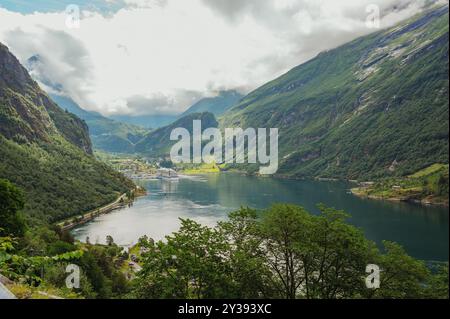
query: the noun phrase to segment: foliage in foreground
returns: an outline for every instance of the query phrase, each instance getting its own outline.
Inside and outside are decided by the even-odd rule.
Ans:
[[[448,298],[448,264],[429,267],[423,262],[408,256],[399,244],[384,242],[384,253],[380,252],[374,243],[365,238],[362,231],[346,223],[347,216],[344,212],[319,205],[322,215],[315,216],[298,206],[278,204],[259,215],[255,209],[243,208],[229,215],[229,220],[221,222],[213,228],[203,226],[191,220],[183,220],[180,230],[167,237],[165,241],[156,242],[144,236],[130,252],[134,255],[139,251],[139,261],[129,258],[134,262],[138,262],[142,267],[136,278],[127,266],[129,255],[116,245],[112,237],[107,236],[107,245],[97,245],[76,243],[70,234],[55,227],[42,226],[26,229],[21,222],[19,211],[23,204],[19,191],[8,182],[1,182],[0,192],[5,200],[0,212],[0,272],[15,282],[11,289],[22,298],[41,298],[53,295],[66,298],[288,298],[326,299],[345,298]],[[378,290],[367,289],[365,282],[368,275],[365,271],[368,264],[377,264],[381,269],[381,286]],[[76,264],[81,268],[80,288],[71,290],[66,287],[66,268],[67,264]]]
[[[23,209],[24,205],[24,201],[22,192],[13,184],[6,180],[0,179],[0,236],[11,234],[19,236],[23,235],[25,228],[25,223],[22,216],[19,211]]]
[[[55,296],[61,298],[102,298],[118,298],[129,292],[129,285],[125,276],[120,269],[123,259],[123,249],[112,243],[108,245],[97,245],[74,243],[73,238],[65,232],[56,231],[45,228],[41,228],[33,234],[27,233],[25,238],[16,239],[11,237],[0,237],[0,273],[15,282],[10,288],[18,298],[25,299],[47,298]],[[66,279],[70,272],[66,272],[68,264],[74,264],[80,267],[80,287],[75,289],[69,289],[66,285]]]
[[[374,243],[366,239],[361,231],[345,222],[347,216],[344,212],[321,206],[321,216],[313,216],[301,207],[279,204],[266,211],[261,218],[257,218],[257,211],[247,208],[231,213],[228,221],[219,223],[215,228],[205,227],[191,220],[183,220],[179,231],[158,242],[142,238],[140,245],[147,251],[142,255],[143,268],[134,282],[133,297],[142,298],[304,298],[310,299],[323,298],[448,298],[448,265],[440,265],[432,272],[423,262],[408,256],[400,245],[385,241],[383,254]],[[368,289],[365,284],[367,264],[377,264],[381,269],[381,284],[379,290]]]
[[[50,298],[54,296],[68,298],[113,298],[118,297],[128,292],[128,284],[124,274],[119,269],[123,256],[121,248],[114,244],[111,237],[107,246],[75,243],[70,233],[63,231],[58,227],[45,225],[26,228],[21,217],[21,210],[24,204],[22,192],[12,184],[4,180],[0,180],[0,273],[15,282],[10,288],[18,298]],[[73,290],[66,288],[66,279],[68,275],[65,267],[70,264],[77,264],[81,269],[80,288]]]

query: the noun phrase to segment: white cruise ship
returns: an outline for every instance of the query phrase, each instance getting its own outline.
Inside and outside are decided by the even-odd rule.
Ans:
[[[157,172],[157,178],[160,179],[178,179],[179,177],[176,171],[172,169],[164,168],[160,168]]]

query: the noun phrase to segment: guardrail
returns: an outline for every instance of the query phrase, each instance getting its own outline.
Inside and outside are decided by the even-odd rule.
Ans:
[[[0,282],[0,299],[17,299],[15,295],[13,294]]]

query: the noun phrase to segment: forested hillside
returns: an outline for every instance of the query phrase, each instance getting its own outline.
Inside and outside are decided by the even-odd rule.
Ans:
[[[109,202],[116,198],[118,193],[124,192],[133,186],[132,182],[96,160],[92,155],[92,148],[86,123],[73,114],[64,111],[47,96],[31,78],[26,70],[4,45],[0,45],[0,178],[11,181],[24,191],[25,199],[24,212],[38,224],[52,221],[77,214]]]

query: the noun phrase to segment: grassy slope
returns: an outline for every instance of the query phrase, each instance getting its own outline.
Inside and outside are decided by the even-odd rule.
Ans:
[[[441,164],[434,164],[409,176],[401,178],[391,178],[378,181],[372,185],[355,188],[351,190],[355,195],[377,199],[382,199],[400,201],[418,201],[425,203],[448,205],[449,195],[449,166]]]
[[[181,174],[192,175],[213,174],[220,173],[220,169],[218,165],[214,163],[203,163],[201,164],[181,164],[177,165],[177,169],[181,170]]]
[[[270,82],[246,96],[241,103],[227,112],[221,120],[221,127],[239,126],[244,127],[278,127],[280,131],[280,174],[299,177],[330,177],[352,179],[361,179],[381,177],[388,175],[399,176],[410,174],[434,163],[448,163],[448,7],[443,7],[413,18],[391,29],[375,33],[355,40],[343,46],[320,54],[310,61],[295,68],[279,78]]]

